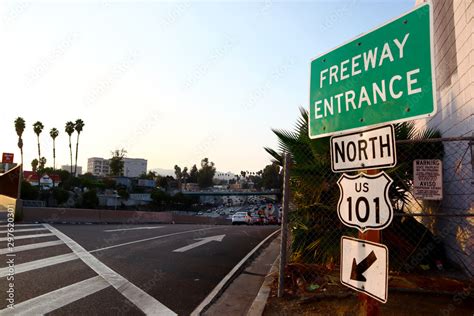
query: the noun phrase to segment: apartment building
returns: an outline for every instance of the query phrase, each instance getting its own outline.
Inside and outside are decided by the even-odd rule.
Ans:
[[[61,165],[61,170],[64,170],[70,172],[70,171],[75,169],[74,165],[73,165],[71,170],[71,165]],[[82,166],[77,166],[77,175],[82,175]]]
[[[133,178],[138,177],[147,171],[147,160],[140,158],[124,158],[124,167],[121,176]],[[105,176],[110,174],[110,159],[106,159],[98,157],[93,157],[88,159],[87,172],[89,172],[96,176]]]
[[[91,173],[96,176],[106,176],[110,174],[110,161],[111,160],[98,157],[91,157],[93,158],[88,158],[87,171],[89,173]]]

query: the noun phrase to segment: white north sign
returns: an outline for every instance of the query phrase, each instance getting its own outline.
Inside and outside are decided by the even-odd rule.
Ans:
[[[393,180],[383,171],[375,175],[370,175],[362,173],[355,175],[342,174],[337,183],[340,189],[340,196],[337,209],[339,218],[346,226],[357,228],[362,232],[370,229],[377,230],[383,229],[389,225],[393,218],[393,210],[388,193],[390,186]]]
[[[387,168],[392,167],[396,165],[396,156],[395,135],[393,125],[389,125],[381,127],[374,128],[342,135],[334,136],[330,138],[331,150],[331,165],[333,172],[343,172],[348,171]]]
[[[387,303],[388,285],[388,248],[384,245],[345,236],[341,237],[341,262],[340,277],[341,283],[359,292],[362,292],[370,296],[383,303]]]

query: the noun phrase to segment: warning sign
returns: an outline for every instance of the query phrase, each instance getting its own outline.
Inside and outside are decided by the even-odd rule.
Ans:
[[[413,190],[415,198],[426,200],[441,200],[443,196],[443,191],[442,186],[443,182],[442,177],[442,161],[438,159],[421,159],[413,161],[413,166],[414,173]]]

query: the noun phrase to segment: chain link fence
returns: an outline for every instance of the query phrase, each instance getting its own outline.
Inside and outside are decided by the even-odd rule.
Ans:
[[[438,278],[464,280],[472,280],[474,269],[474,227],[473,155],[474,138],[464,138],[438,138],[397,141],[397,165],[393,168],[384,170],[394,181],[390,188],[389,194],[394,211],[394,217],[391,224],[381,232],[381,242],[389,248],[389,287],[404,288],[404,282],[395,282],[401,277],[410,284],[410,288],[422,288],[428,290],[442,289],[443,285],[429,284],[421,284],[420,278]],[[317,146],[322,147],[319,154],[310,146],[302,146],[291,152],[293,164],[290,170],[290,205],[288,215],[288,237],[285,273],[285,294],[301,296],[342,287],[339,280],[340,242],[342,236],[359,237],[358,230],[345,226],[339,219],[337,213],[337,205],[340,193],[337,182],[342,173],[333,173],[327,156],[329,144],[321,141]],[[438,159],[442,160],[443,195],[442,200],[423,200],[415,197],[413,190],[413,162],[417,159]]]

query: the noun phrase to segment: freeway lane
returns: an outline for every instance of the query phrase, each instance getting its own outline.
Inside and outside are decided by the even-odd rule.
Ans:
[[[35,237],[34,242],[37,246],[52,241],[60,244],[37,249],[34,248],[16,253],[15,262],[15,305],[20,310],[48,312],[54,315],[106,314],[118,314],[143,315],[147,308],[157,309],[163,306],[163,311],[185,315],[189,314],[212,290],[242,258],[267,236],[278,228],[274,226],[236,226],[169,225],[52,225],[49,230],[44,230],[48,225],[37,225],[38,231],[20,231],[20,226],[15,236],[54,233],[53,240],[51,236]],[[8,303],[6,293],[3,289],[8,289],[6,260],[0,260],[0,269],[2,298],[0,309],[5,309]],[[28,238],[17,240],[23,247]],[[53,302],[44,306],[38,303],[46,300]],[[201,243],[196,248],[185,247],[196,243]],[[173,251],[184,248],[191,248],[182,252]],[[2,249],[6,248],[5,242],[0,242]],[[43,310],[28,310],[33,306]],[[113,284],[115,280],[121,280],[119,285]],[[85,257],[84,262],[78,256]]]

